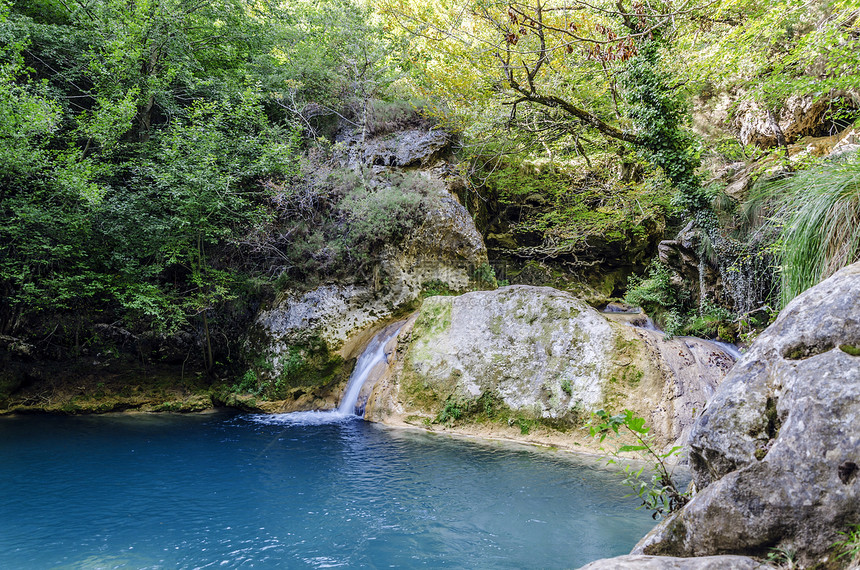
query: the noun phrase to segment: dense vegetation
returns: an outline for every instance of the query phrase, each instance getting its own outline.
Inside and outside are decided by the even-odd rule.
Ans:
[[[0,287],[0,334],[44,340],[42,348],[53,346],[57,356],[80,354],[90,343],[108,343],[120,327],[158,339],[185,329],[204,338],[204,349],[193,354],[209,370],[214,364],[213,346],[238,336],[237,322],[247,318],[261,287],[277,279],[259,235],[278,233],[279,218],[293,219],[293,227],[308,218],[289,209],[301,202],[302,153],[309,141],[319,136],[338,114],[355,120],[366,119],[372,101],[386,89],[382,71],[393,64],[383,56],[382,33],[367,22],[369,14],[346,2],[257,3],[240,0],[154,0],[131,3],[111,1],[5,0],[0,3]],[[362,185],[351,182],[347,207],[337,208],[342,224],[356,218],[354,210],[373,210],[373,201],[354,190]],[[374,237],[361,235],[352,242],[366,246]],[[304,247],[321,247],[320,243],[293,240]],[[96,335],[94,323],[110,324]],[[355,232],[384,231],[378,228],[351,229]],[[302,251],[291,253],[297,264]]]
[[[514,254],[554,259],[582,274],[614,263],[613,252],[602,247],[604,237],[649,218],[673,234],[692,221],[686,235],[699,262],[690,275],[684,268],[655,264],[645,273],[639,265],[630,284],[629,301],[643,305],[673,331],[716,335],[719,328],[731,339],[762,324],[794,295],[858,256],[850,247],[825,254],[832,237],[819,234],[799,250],[793,225],[800,206],[763,189],[776,178],[800,189],[804,176],[790,182],[793,172],[815,166],[819,175],[831,167],[804,151],[805,139],[846,133],[858,119],[858,7],[856,2],[838,0],[758,2],[735,0],[712,2],[637,2],[533,1],[472,3],[448,0],[429,7],[404,0],[384,0],[383,11],[411,40],[411,52],[430,91],[447,98],[456,118],[451,122],[466,132],[467,150],[487,194],[504,202],[517,195],[531,199],[506,228],[494,227],[496,235],[510,229],[509,239],[535,228]],[[827,223],[810,216],[808,228],[839,227],[856,212],[845,192],[856,197],[856,182],[847,174],[842,183],[818,186],[831,198],[841,193],[846,210],[820,200],[819,214],[829,213]],[[600,227],[601,215],[610,210],[619,215],[617,192],[602,183],[581,185],[584,171],[604,181],[607,163],[615,170],[610,176],[641,209],[635,216],[624,216],[611,231]],[[725,195],[727,167],[740,161],[758,186],[751,204],[747,192]],[[532,179],[515,166],[524,164],[554,171],[543,191],[534,192]],[[581,205],[595,189],[605,197],[583,215]],[[716,273],[725,289],[706,290]],[[583,241],[591,243],[592,257],[575,246]],[[695,101],[698,125],[691,123]],[[761,195],[774,197],[762,207]],[[553,207],[536,208],[541,199]],[[806,267],[827,267],[810,273]]]
[[[804,137],[840,133],[857,121],[860,25],[856,0],[722,0],[704,3],[527,0],[510,2],[380,0],[362,8],[346,0],[282,3],[241,0],[142,0],[131,4],[112,0],[0,0],[0,334],[26,338],[59,357],[79,355],[90,344],[117,343],[117,330],[159,341],[183,330],[202,340],[203,349],[187,349],[209,371],[237,338],[265,291],[290,284],[309,288],[326,279],[348,279],[368,270],[374,250],[404,234],[430,204],[421,181],[403,176],[372,184],[358,171],[332,166],[333,139],[344,124],[362,138],[406,124],[437,121],[457,134],[469,184],[466,199],[484,231],[515,242],[507,253],[520,259],[559,262],[564,271],[587,272],[603,263],[620,266],[605,294],[622,294],[621,278],[635,272],[629,297],[681,329],[734,337],[742,314],[765,305],[776,310],[780,279],[782,302],[857,257],[858,186],[856,161],[835,167],[814,157],[788,160],[789,145]],[[666,233],[680,228],[693,219],[697,255],[725,277],[744,275],[757,279],[752,301],[698,292],[672,268],[645,265]],[[727,198],[724,181],[711,175],[739,159],[752,167],[761,192]],[[783,133],[776,119],[790,100],[799,96],[820,111],[807,129]],[[723,94],[727,99],[723,124],[691,129],[691,101],[706,109]],[[752,115],[771,126],[768,136],[739,138],[739,123]],[[777,191],[765,183],[782,177]]]

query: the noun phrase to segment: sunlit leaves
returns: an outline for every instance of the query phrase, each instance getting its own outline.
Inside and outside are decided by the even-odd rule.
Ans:
[[[790,94],[825,94],[832,90],[857,88],[860,65],[860,28],[857,17],[856,0],[780,0],[772,2],[761,2],[749,0],[723,0],[700,14],[696,22],[699,26],[680,38],[678,58],[686,61],[695,79],[723,88],[744,87],[752,97],[769,106],[780,106]]]

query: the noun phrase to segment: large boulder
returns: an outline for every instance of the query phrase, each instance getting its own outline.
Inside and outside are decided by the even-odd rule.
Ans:
[[[599,560],[583,566],[580,570],[767,570],[775,567],[748,557],[727,555],[696,558],[688,558],[636,555],[626,555],[613,558]]]
[[[395,423],[406,418],[423,418],[424,423],[470,410],[476,422],[504,420],[500,409],[510,421],[531,420],[556,428],[579,427],[597,409],[620,410],[628,407],[649,421],[662,445],[685,440],[693,421],[733,362],[726,353],[697,339],[664,340],[662,333],[616,324],[571,294],[546,287],[512,286],[492,291],[477,291],[454,297],[432,297],[425,300],[418,314],[403,328],[398,358],[389,379],[378,384],[368,403],[367,419]]]
[[[829,564],[835,554],[833,546],[850,524],[860,523],[860,377],[860,264],[853,264],[795,299],[758,339],[725,379],[692,430],[690,459],[698,494],[680,511],[663,522],[639,543],[633,553],[696,556],[720,554],[762,554],[773,548],[796,551],[801,565]]]

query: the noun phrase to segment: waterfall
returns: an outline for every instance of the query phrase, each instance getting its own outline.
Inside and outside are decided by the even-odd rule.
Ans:
[[[404,323],[402,321],[388,326],[376,334],[361,354],[350,377],[338,408],[333,410],[295,412],[279,414],[255,414],[250,416],[254,421],[265,424],[298,425],[306,426],[338,423],[359,418],[363,415],[368,395],[367,390],[361,391],[372,379],[371,385],[384,373],[388,364],[385,347],[398,334]]]
[[[719,347],[725,352],[731,355],[736,361],[740,359],[743,355],[736,345],[728,343],[722,341],[712,340],[710,342]]]
[[[664,335],[663,331],[657,327],[651,319],[643,313],[624,313],[613,311],[604,311],[603,313],[608,319],[625,325],[650,331],[659,335]],[[690,340],[694,340],[711,349],[722,352],[729,356],[734,362],[741,358],[742,354],[736,345],[716,340],[709,340],[696,337],[683,336],[673,337],[681,341]]]
[[[387,365],[387,358],[385,352],[385,347],[401,330],[402,322],[385,328],[376,335],[367,346],[360,356],[350,377],[343,396],[336,412],[344,415],[362,415],[364,411],[364,405],[366,401],[359,403],[362,388],[380,365]]]

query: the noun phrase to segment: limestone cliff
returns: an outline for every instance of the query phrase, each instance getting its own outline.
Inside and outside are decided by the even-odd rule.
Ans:
[[[339,149],[331,160],[339,163],[341,168],[358,170],[369,186],[385,184],[385,175],[408,167],[410,175],[419,180],[424,204],[429,204],[418,223],[398,239],[384,245],[375,254],[370,275],[344,269],[348,277],[332,279],[311,289],[289,286],[280,292],[271,305],[260,310],[248,336],[248,348],[257,364],[257,373],[272,383],[281,381],[286,375],[317,376],[317,383],[344,380],[343,374],[335,373],[336,361],[349,360],[373,331],[410,309],[428,286],[455,291],[466,290],[481,272],[489,268],[485,246],[469,214],[447,187],[457,181],[444,157],[450,141],[445,132],[430,130],[404,130],[364,140],[354,136],[339,141]],[[316,358],[313,367],[304,365]],[[312,368],[312,374],[303,374]]]

